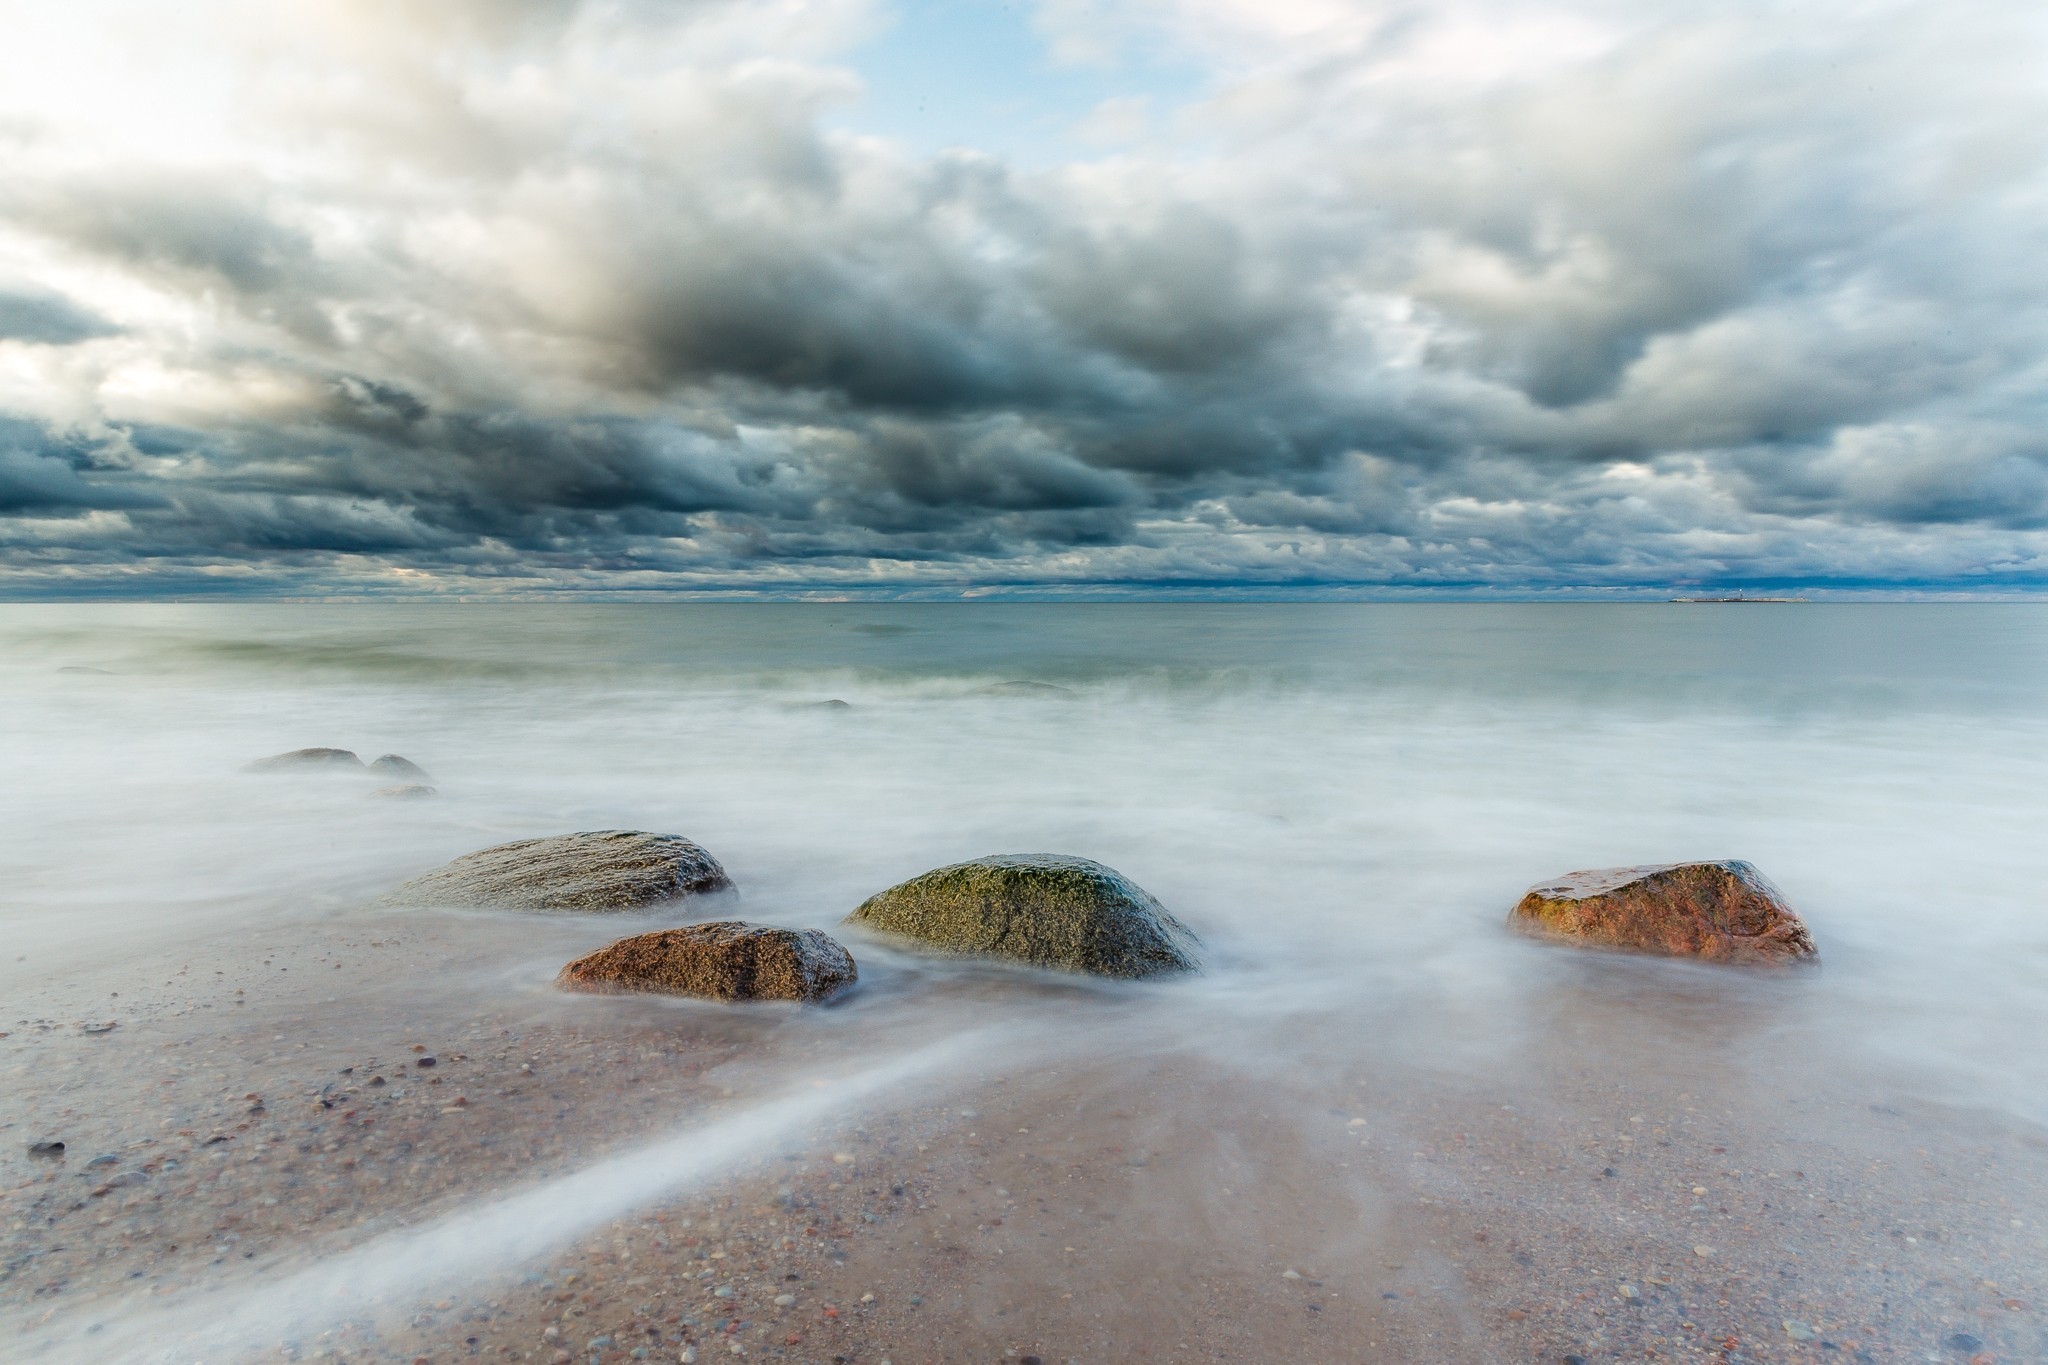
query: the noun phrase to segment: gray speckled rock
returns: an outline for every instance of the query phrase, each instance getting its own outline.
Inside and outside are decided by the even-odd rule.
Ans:
[[[1047,968],[1131,979],[1192,969],[1197,965],[1198,939],[1151,896],[1115,870],[1087,859],[1061,855],[1000,855],[936,869],[873,896],[850,914],[845,923],[942,953],[1009,958]]]
[[[655,931],[622,939],[566,965],[557,980],[566,989],[600,992],[646,992],[700,996],[724,1001],[763,1000],[821,1003],[851,986],[858,979],[855,961],[840,943],[820,931],[774,928],[733,921],[717,921]]]
[[[1569,873],[1528,891],[1510,915],[1511,926],[1543,936],[1642,952],[1728,962],[1776,964],[1817,959],[1817,950],[1805,925],[1770,881],[1745,860],[1716,861],[1600,869]]]
[[[349,750],[316,747],[297,750],[260,759],[245,765],[245,771],[269,773],[294,771],[363,772],[365,767],[355,753]]]
[[[431,783],[433,779],[425,770],[409,760],[397,754],[384,754],[368,764],[371,774],[405,783]]]
[[[633,910],[692,895],[732,889],[732,883],[716,860],[694,842],[676,835],[614,830],[584,832],[512,842],[465,855],[434,871],[408,881],[385,897],[387,904],[596,911]]]

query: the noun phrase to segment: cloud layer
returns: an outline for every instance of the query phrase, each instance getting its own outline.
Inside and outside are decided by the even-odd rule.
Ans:
[[[2048,578],[2048,97],[2043,20],[2002,4],[1434,3],[1047,0],[1035,14],[1048,59],[1105,64],[1166,49],[1207,74],[1183,108],[1074,109],[1074,155],[1020,163],[976,147],[924,154],[861,131],[860,46],[892,21],[860,0],[199,3],[177,9],[98,0],[29,18],[0,61],[0,592],[282,590],[1351,583],[1502,588],[1756,582],[2036,585]]]

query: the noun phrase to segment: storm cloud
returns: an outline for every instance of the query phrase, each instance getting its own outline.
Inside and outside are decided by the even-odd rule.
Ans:
[[[1043,61],[1084,63],[1111,83],[1142,50],[1193,72],[1182,98],[1070,110],[1073,138],[1052,148],[919,146],[865,127],[864,45],[917,17],[858,0],[201,3],[177,9],[95,0],[28,17],[0,58],[0,591],[151,591],[203,580],[248,591],[1221,585],[1532,589],[1738,583],[2038,587],[2048,574],[2048,86],[2048,23],[2012,4],[1432,3],[1045,0],[1032,15]]]

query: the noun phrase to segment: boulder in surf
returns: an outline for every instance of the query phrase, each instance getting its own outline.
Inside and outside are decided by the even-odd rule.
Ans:
[[[603,912],[636,910],[687,897],[732,889],[733,883],[709,852],[680,835],[606,829],[516,841],[464,855],[395,889],[384,898],[388,904]]]
[[[1817,960],[1817,949],[1805,925],[1774,885],[1746,860],[1722,860],[1588,870],[1569,873],[1530,889],[1510,913],[1511,926],[1549,938],[1639,952],[1735,963],[1778,964]]]
[[[257,772],[326,771],[363,772],[364,766],[356,754],[344,749],[316,747],[296,750],[259,759],[246,765],[244,771]]]
[[[432,779],[426,771],[408,759],[396,754],[384,754],[367,765],[372,774],[399,782],[410,783],[431,783]]]
[[[1139,978],[1191,970],[1198,965],[1199,940],[1152,896],[1113,868],[1087,859],[1062,855],[996,855],[936,869],[881,892],[858,906],[844,921],[885,938],[937,953],[1011,959],[1043,968],[1121,978]]]
[[[851,987],[857,979],[857,965],[842,944],[820,931],[766,927],[738,921],[716,921],[660,930],[622,939],[566,965],[557,980],[566,989],[595,992],[641,992],[695,996],[724,1001],[764,1000],[821,1003]]]

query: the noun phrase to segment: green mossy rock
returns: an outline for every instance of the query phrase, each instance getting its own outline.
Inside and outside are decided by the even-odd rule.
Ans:
[[[1195,969],[1200,941],[1149,894],[1114,869],[1086,859],[1060,855],[1002,855],[940,868],[883,891],[855,909],[845,923],[941,953],[1008,958],[1045,968],[1121,978],[1138,978]]]
[[[587,911],[629,911],[692,895],[732,889],[732,883],[716,860],[702,848],[681,836],[609,829],[518,841],[470,853],[404,884],[385,897],[385,903],[399,905]]]

